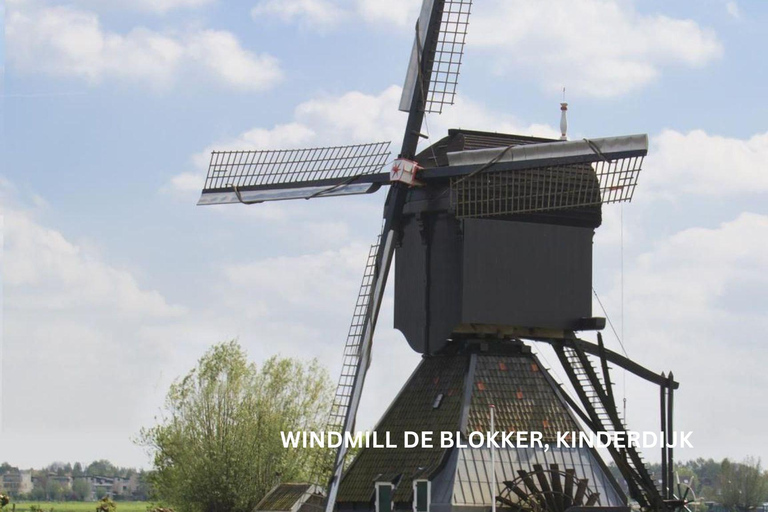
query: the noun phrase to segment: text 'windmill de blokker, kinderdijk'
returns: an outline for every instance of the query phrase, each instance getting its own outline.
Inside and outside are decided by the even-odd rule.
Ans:
[[[392,261],[396,254],[394,324],[423,359],[374,429],[397,436],[406,431],[489,431],[493,421],[495,430],[541,432],[544,442],[554,442],[558,432],[627,432],[616,405],[609,373],[609,362],[659,386],[662,435],[672,440],[673,390],[679,386],[670,375],[657,374],[604,347],[599,332],[597,345],[579,338],[576,332],[603,329],[606,319],[592,316],[592,242],[595,229],[601,225],[603,204],[631,200],[648,146],[647,134],[567,141],[563,123],[561,140],[456,129],[417,154],[424,116],[454,102],[472,0],[423,0],[400,107],[408,116],[401,149],[389,172],[382,172],[389,158],[389,142],[306,149],[213,152],[200,204],[244,203],[368,194],[387,186],[382,233],[371,249],[344,351],[342,371],[326,431],[353,432],[371,354],[373,336]],[[662,475],[652,476],[635,446],[606,449],[626,482],[627,496],[593,447],[465,448],[362,449],[345,470],[346,444],[342,444],[328,463],[330,478],[326,486],[284,483],[274,488],[256,508],[265,511],[334,510],[439,512],[500,510],[561,512],[580,509],[628,510],[628,497],[644,510],[669,511],[685,507],[687,496],[673,490],[673,449],[662,448]],[[557,354],[573,391],[564,390],[531,351],[531,342],[549,343]]]

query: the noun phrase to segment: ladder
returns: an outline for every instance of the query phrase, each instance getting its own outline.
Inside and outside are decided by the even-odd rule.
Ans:
[[[348,332],[343,352],[342,366],[330,413],[326,425],[326,432],[343,432],[358,369],[361,364],[366,364],[370,361],[360,361],[362,344],[362,336],[376,271],[376,258],[381,239],[380,235],[376,243],[370,246],[364,273],[357,297],[353,315]],[[316,480],[326,482],[334,468],[333,463],[334,455],[333,450],[326,450],[324,459],[318,470],[323,472]]]
[[[561,346],[557,351],[563,365],[592,423],[591,427],[594,431],[615,432],[628,432],[624,422],[616,408],[611,386],[610,377],[606,372],[606,366],[601,378],[585,352],[576,346]],[[617,466],[626,480],[630,494],[643,508],[663,506],[663,500],[647,468],[644,460],[637,448],[626,443],[628,447],[619,449],[611,447],[609,450]]]

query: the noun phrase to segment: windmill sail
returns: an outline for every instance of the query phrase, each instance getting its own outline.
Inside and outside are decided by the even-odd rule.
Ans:
[[[645,134],[578,141],[546,143],[448,153],[448,160],[458,168],[463,168],[464,174],[452,177],[450,182],[452,206],[458,218],[482,217],[559,210],[618,202],[631,201],[648,147],[648,140]]]
[[[388,181],[388,173],[375,177],[384,167],[389,157],[389,142],[378,142],[369,144],[286,150],[228,151],[212,153],[205,185],[198,205],[237,203],[252,203],[269,201],[371,193],[379,189],[382,183]]]
[[[472,4],[472,0],[446,0],[443,5],[437,40],[431,50],[427,48],[427,37],[431,14],[436,0],[424,0],[418,22],[417,29],[399,109],[406,112],[410,111],[416,87],[421,87],[425,94],[424,112],[441,113],[444,105],[452,105],[454,102]],[[429,71],[429,84],[419,83],[425,78],[423,70]]]

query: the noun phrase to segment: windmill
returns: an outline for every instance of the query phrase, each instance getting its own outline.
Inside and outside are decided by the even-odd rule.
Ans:
[[[400,151],[388,172],[389,142],[305,149],[213,152],[199,205],[306,199],[373,193],[388,186],[381,233],[370,251],[343,354],[342,369],[327,430],[353,433],[382,299],[395,255],[395,326],[424,358],[376,428],[387,430],[488,429],[487,406],[495,404],[502,430],[541,430],[551,438],[557,430],[626,432],[613,396],[609,362],[660,386],[662,426],[665,436],[672,431],[673,377],[655,373],[605,347],[598,332],[598,344],[579,339],[576,332],[604,329],[605,319],[592,316],[592,236],[601,222],[601,205],[631,200],[648,146],[646,134],[572,141],[464,130],[450,130],[447,136],[418,153],[425,113],[439,113],[454,101],[471,8],[471,0],[423,0],[399,109],[408,114]],[[511,510],[563,510],[572,506],[625,506],[626,497],[595,450],[589,448],[546,455],[536,450],[501,454],[490,470],[501,478],[487,479],[488,454],[480,450],[422,449],[406,453],[391,450],[378,454],[364,449],[344,474],[345,444],[335,454],[325,500],[326,511],[372,509],[383,512],[412,507],[414,511],[487,509],[489,502]],[[663,467],[660,490],[635,447],[608,450],[626,482],[629,495],[645,509],[670,510],[685,505],[672,494],[673,449],[662,451]],[[549,374],[524,339],[552,345],[577,396],[573,398]],[[269,494],[282,497],[311,487],[293,485]],[[497,479],[502,487],[487,490]]]

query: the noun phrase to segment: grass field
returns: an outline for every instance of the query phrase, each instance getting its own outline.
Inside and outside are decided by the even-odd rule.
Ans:
[[[12,504],[4,508],[4,511],[13,512],[13,504],[15,503],[16,512],[29,512],[31,506],[34,505],[39,507],[46,512],[95,512],[97,507],[97,502],[80,502],[74,501],[64,502],[29,501],[25,502],[12,502]],[[150,502],[122,501],[116,501],[116,512],[146,512]]]

